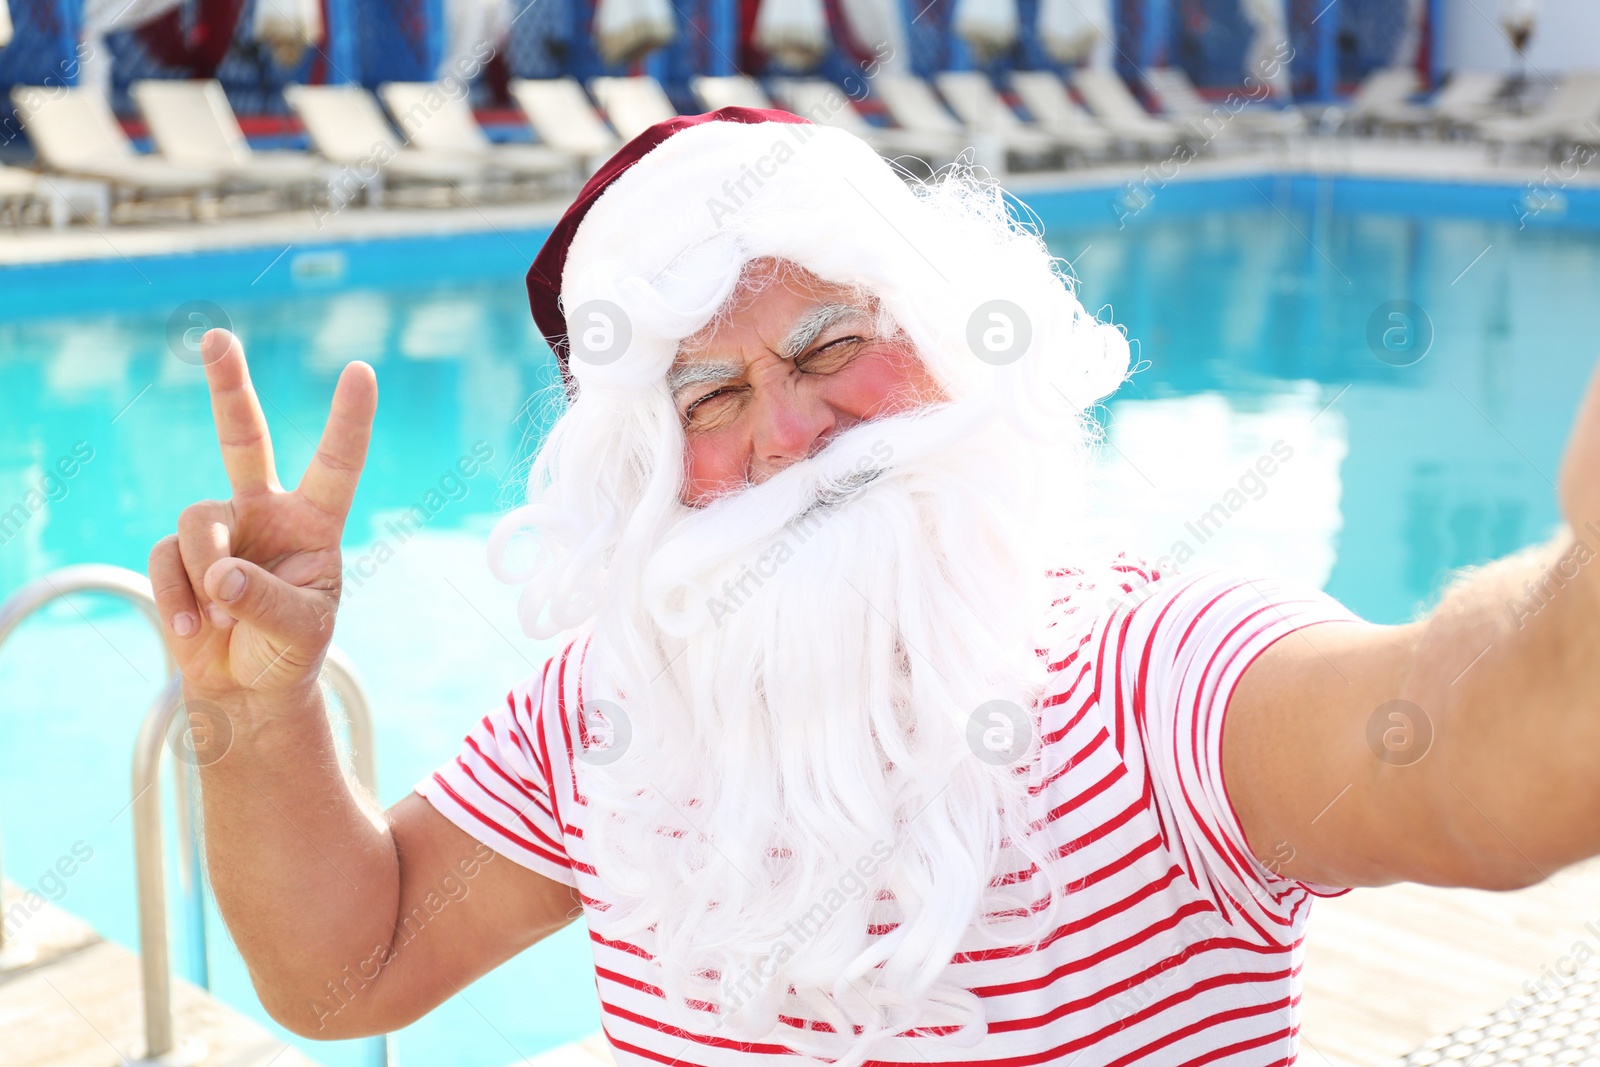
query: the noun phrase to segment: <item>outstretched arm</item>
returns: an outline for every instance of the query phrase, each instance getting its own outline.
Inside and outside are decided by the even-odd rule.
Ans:
[[[1224,770],[1231,798],[1257,858],[1282,875],[1333,885],[1378,885],[1401,881],[1512,889],[1538,882],[1559,868],[1600,852],[1600,599],[1600,382],[1592,379],[1563,462],[1560,490],[1566,525],[1551,541],[1462,575],[1427,617],[1407,625],[1329,624],[1310,627],[1274,644],[1249,668],[1235,691],[1224,723]]]
[[[497,856],[412,794],[385,813],[345,780],[316,680],[331,637],[340,593],[340,538],[366,455],[376,404],[376,381],[369,366],[352,363],[341,376],[323,439],[300,485],[290,493],[278,484],[267,427],[237,338],[219,329],[203,339],[207,378],[232,497],[191,506],[181,514],[177,534],[156,544],[148,563],[167,643],[181,670],[187,715],[211,726],[194,752],[201,774],[207,864],[218,905],[267,1010],[284,1026],[307,1037],[338,1038],[385,1032],[407,1024],[489,969],[567,923],[579,910],[573,890]]]

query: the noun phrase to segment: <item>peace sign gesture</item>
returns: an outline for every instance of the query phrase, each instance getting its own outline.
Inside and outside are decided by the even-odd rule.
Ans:
[[[179,516],[178,533],[155,544],[148,565],[166,642],[183,675],[187,695],[215,698],[308,689],[315,684],[330,639],[341,590],[341,535],[366,457],[377,402],[376,376],[368,364],[353,361],[341,374],[320,444],[297,489],[285,492],[277,478],[268,428],[238,339],[227,330],[213,329],[201,340],[215,425],[232,492],[230,500],[200,502],[187,507]]]

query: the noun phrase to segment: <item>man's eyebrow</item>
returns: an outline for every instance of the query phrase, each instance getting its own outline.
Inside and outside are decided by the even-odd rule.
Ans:
[[[666,378],[670,393],[675,398],[684,389],[696,385],[733,379],[744,373],[744,364],[723,360],[696,360],[675,365],[668,370]]]
[[[856,316],[865,317],[870,314],[866,309],[856,305],[838,302],[831,302],[816,306],[802,315],[791,328],[777,349],[777,354],[786,359],[793,360],[806,351],[823,332],[840,321]]]

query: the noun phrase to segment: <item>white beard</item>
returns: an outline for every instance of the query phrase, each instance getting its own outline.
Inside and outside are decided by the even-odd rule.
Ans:
[[[820,454],[699,510],[679,506],[657,535],[628,539],[647,548],[611,559],[611,589],[595,620],[585,671],[585,714],[598,707],[617,730],[617,751],[580,753],[579,774],[591,806],[587,839],[611,906],[590,918],[597,934],[638,939],[658,957],[661,985],[682,1026],[749,1040],[778,1040],[813,1056],[859,1065],[879,1039],[915,1026],[953,1025],[958,1046],[981,1040],[987,1022],[981,1000],[945,977],[951,955],[974,947],[1032,942],[1053,926],[1060,890],[1035,877],[991,888],[991,877],[1050,865],[1026,834],[1044,810],[1029,794],[1044,666],[1037,652],[1049,598],[1039,504],[1058,495],[1056,455],[1013,434],[1003,419],[975,401],[867,422],[841,434]],[[1022,725],[1006,754],[985,758],[1005,707],[1018,708]],[[780,1027],[779,1014],[830,1024],[835,1033]],[[900,923],[879,936],[868,925]]]

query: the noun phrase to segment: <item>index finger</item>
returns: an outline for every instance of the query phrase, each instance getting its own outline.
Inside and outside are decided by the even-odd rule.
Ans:
[[[313,506],[342,520],[348,513],[367,454],[377,402],[376,374],[368,364],[356,360],[346,366],[337,384],[328,420],[316,451],[297,489]]]
[[[221,453],[230,484],[236,494],[279,489],[269,431],[259,400],[252,385],[241,342],[228,329],[209,330],[202,340],[202,356]]]

